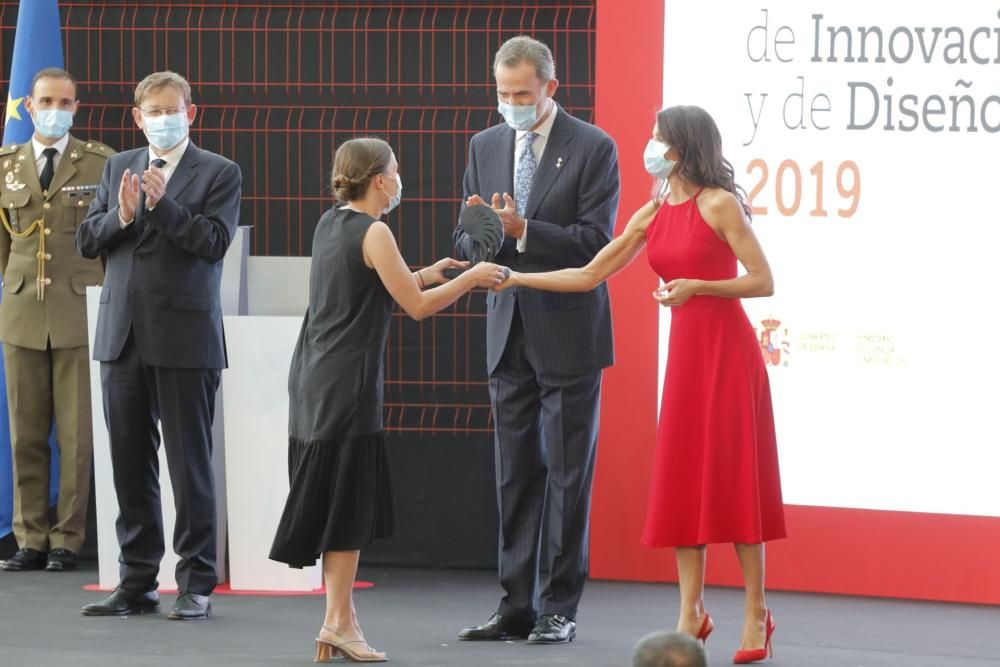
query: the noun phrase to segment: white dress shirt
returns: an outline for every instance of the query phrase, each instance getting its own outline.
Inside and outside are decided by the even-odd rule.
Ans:
[[[190,140],[187,136],[182,142],[162,155],[157,155],[151,145],[148,149],[148,159],[149,163],[156,159],[161,159],[167,162],[160,169],[164,176],[165,186],[169,181],[170,177],[175,170],[188,146]],[[119,221],[123,229],[132,223],[134,219],[127,221],[123,220],[121,213],[121,209],[119,207]],[[152,211],[156,205],[146,208],[147,211]]]
[[[34,153],[36,160],[36,172],[40,177],[46,163],[46,159],[43,153],[46,148],[55,148],[57,152],[53,159],[53,166],[56,171],[62,156],[68,144],[69,134],[67,133],[51,146],[47,146],[38,141],[33,135],[32,142]]]
[[[160,169],[164,176],[165,184],[170,178],[180,161],[190,142],[189,137],[186,137],[182,142],[166,153],[158,156],[150,145],[149,150],[149,163],[156,159],[166,160],[166,164]]]
[[[541,164],[541,158],[553,125],[559,106],[552,100],[550,113],[540,126],[530,132],[537,134],[531,146],[537,165]],[[516,188],[516,171],[518,158],[524,144],[524,138],[528,131],[516,131],[514,150],[514,182]],[[526,219],[525,227],[521,238],[517,240],[517,251],[521,253],[525,252],[528,225]],[[511,192],[512,196],[516,199],[516,194]],[[536,166],[535,179],[538,175]]]

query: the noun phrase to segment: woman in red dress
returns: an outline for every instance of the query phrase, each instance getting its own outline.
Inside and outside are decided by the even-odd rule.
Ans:
[[[499,289],[517,285],[555,291],[589,291],[627,265],[646,247],[648,260],[664,284],[652,293],[655,300],[672,311],[669,348],[643,545],[676,548],[681,602],[677,629],[704,641],[715,627],[704,605],[704,578],[707,543],[733,543],[742,568],[746,590],[745,615],[740,648],[733,657],[738,664],[767,658],[775,626],[764,595],[764,542],[786,537],[770,390],[758,342],[739,299],[772,295],[773,283],[770,267],[749,223],[750,212],[743,190],[734,183],[734,169],[722,154],[721,135],[712,117],[696,106],[674,106],[659,112],[644,158],[648,173],[660,180],[659,195],[635,212],[624,230],[585,267],[542,273],[514,273]],[[744,266],[745,275],[737,276],[737,261]]]

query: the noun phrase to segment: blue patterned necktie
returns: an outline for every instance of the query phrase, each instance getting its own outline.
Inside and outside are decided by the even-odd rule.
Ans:
[[[530,193],[537,166],[536,159],[532,147],[533,142],[538,135],[534,132],[527,132],[523,138],[523,146],[519,155],[515,171],[515,197],[518,215],[524,217],[526,206]]]

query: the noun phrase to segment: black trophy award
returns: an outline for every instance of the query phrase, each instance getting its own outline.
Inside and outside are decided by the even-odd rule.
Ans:
[[[484,204],[477,204],[466,207],[460,214],[459,221],[470,240],[471,250],[471,255],[468,259],[472,265],[485,261],[490,261],[497,255],[504,240],[503,224],[497,212],[489,206]],[[463,273],[467,269],[449,268],[443,271],[445,277],[452,279]]]

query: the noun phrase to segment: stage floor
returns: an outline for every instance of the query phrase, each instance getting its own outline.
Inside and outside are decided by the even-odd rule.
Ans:
[[[123,618],[84,618],[79,607],[100,597],[81,588],[97,579],[96,568],[70,573],[0,573],[0,665],[142,666],[213,665],[310,665],[314,638],[322,617],[323,596],[292,597],[214,596],[214,618],[201,622],[169,622],[164,617],[175,596],[165,595],[162,614]],[[387,651],[392,664],[404,666],[569,665],[628,667],[634,641],[649,631],[672,625],[677,603],[676,586],[590,581],[581,606],[577,640],[570,645],[534,646],[523,643],[476,643],[456,641],[455,635],[463,626],[487,620],[498,599],[499,589],[491,572],[363,568],[360,577],[375,582],[376,587],[356,592],[356,605],[368,638],[377,649]],[[778,624],[773,665],[795,667],[971,667],[1000,664],[1000,612],[997,608],[772,592],[769,599]],[[708,645],[711,665],[728,665],[739,634],[742,606],[740,590],[709,589],[706,598],[717,627]]]

